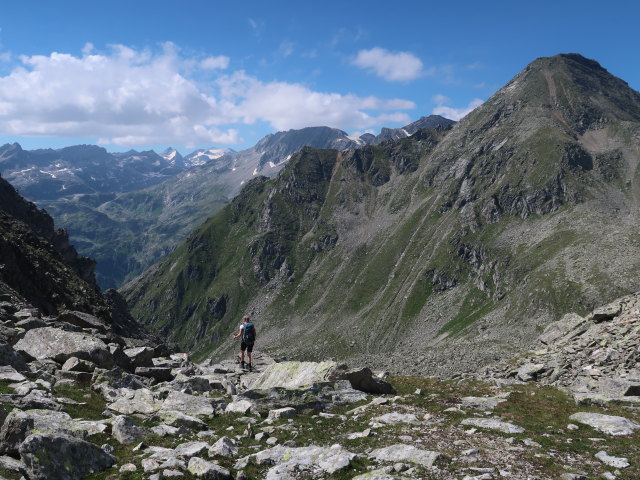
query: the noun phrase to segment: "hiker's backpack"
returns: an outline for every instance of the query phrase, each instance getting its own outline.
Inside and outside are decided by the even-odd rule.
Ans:
[[[243,325],[243,332],[242,339],[244,343],[250,345],[254,343],[255,341],[255,328],[253,324],[254,323],[249,322],[244,324]]]

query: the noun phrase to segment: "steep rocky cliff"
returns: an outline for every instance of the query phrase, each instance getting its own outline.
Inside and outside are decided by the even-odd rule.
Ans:
[[[23,199],[7,181],[0,178],[0,246],[2,262],[0,273],[0,280],[4,289],[15,293],[28,302],[52,315],[65,308],[87,311],[102,316],[108,315],[106,307],[99,292],[93,272],[95,264],[93,260],[79,256],[74,247],[69,244],[67,232],[61,229],[54,229],[54,222],[49,215],[34,204]]]

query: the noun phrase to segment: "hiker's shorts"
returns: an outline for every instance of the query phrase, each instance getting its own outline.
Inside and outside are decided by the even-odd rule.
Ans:
[[[247,344],[243,341],[241,341],[241,345],[240,347],[241,351],[245,351],[245,348],[248,352],[252,352],[254,344]]]

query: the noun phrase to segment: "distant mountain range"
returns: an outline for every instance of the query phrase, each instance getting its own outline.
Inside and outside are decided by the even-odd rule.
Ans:
[[[366,135],[359,138],[351,137],[341,130],[327,127],[313,127],[268,135],[253,147],[239,152],[228,149],[213,148],[197,150],[183,157],[177,150],[170,148],[160,154],[153,151],[110,153],[98,146],[83,145],[54,150],[50,149],[25,151],[17,143],[0,146],[0,172],[25,196],[50,212],[58,225],[68,228],[71,240],[82,254],[97,259],[96,276],[102,288],[117,287],[139,274],[174,248],[190,232],[229,201],[240,189],[245,182],[257,175],[275,176],[292,155],[305,146],[346,150],[370,143],[379,143],[391,138],[403,138],[414,132],[419,124],[448,125],[454,122],[439,116],[429,116],[400,129],[386,129],[378,136]]]
[[[346,151],[305,148],[293,155],[276,178],[257,177],[246,183],[239,196],[185,239],[173,252],[122,289],[138,319],[162,331],[198,356],[226,356],[238,347],[228,338],[243,314],[254,315],[260,334],[260,347],[278,355],[305,359],[334,357],[424,375],[469,371],[517,352],[532,342],[548,323],[571,311],[584,315],[595,306],[640,289],[640,94],[593,61],[573,53],[535,60],[482,105],[452,127],[423,128],[409,137]]]

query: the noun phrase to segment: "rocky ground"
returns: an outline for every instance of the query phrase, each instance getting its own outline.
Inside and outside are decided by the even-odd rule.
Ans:
[[[165,346],[115,335],[109,325],[86,313],[66,312],[52,318],[5,295],[0,303],[0,479],[161,479],[165,478],[244,479],[500,479],[640,479],[640,409],[632,375],[635,362],[625,363],[626,351],[637,352],[637,297],[628,297],[595,312],[588,318],[551,326],[541,338],[553,347],[487,373],[495,378],[443,380],[373,374],[367,369],[354,370],[328,362],[278,362],[258,354],[254,372],[243,371],[235,361],[193,363],[185,353],[173,353]],[[546,379],[566,388],[585,375],[577,359],[571,368],[559,368],[567,358],[610,359],[591,363],[588,378],[617,378],[625,378],[629,388],[618,396],[578,396],[536,381]],[[559,325],[571,325],[569,337]],[[574,349],[573,357],[558,347]]]
[[[640,357],[640,294],[636,293],[619,299],[595,310],[585,317],[572,313],[549,325],[538,339],[538,348],[510,361],[483,370],[475,377],[484,379],[489,377],[514,378],[523,381],[534,381],[563,388],[569,391],[577,402],[586,403],[630,402],[640,394],[640,368],[638,364]]]

